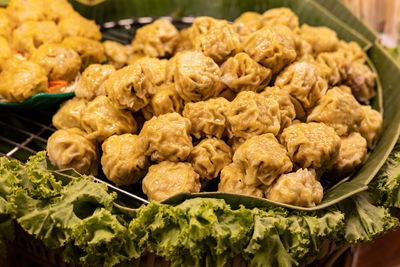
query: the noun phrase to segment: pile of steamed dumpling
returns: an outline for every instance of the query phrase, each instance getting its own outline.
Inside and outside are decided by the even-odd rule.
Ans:
[[[107,61],[117,67],[122,67],[128,59],[131,47],[126,47],[118,43],[110,41],[100,42],[101,33],[95,22],[85,18],[75,11],[67,0],[11,0],[6,8],[0,8],[0,100],[8,102],[22,102],[36,94],[42,92],[55,93],[64,92],[71,89],[82,71],[91,64],[100,63]]]
[[[76,89],[76,97],[64,103],[53,117],[53,124],[58,130],[49,138],[47,150],[52,162],[62,168],[72,167],[83,173],[97,175],[99,161],[106,177],[117,185],[126,185],[141,182],[143,190],[150,200],[161,201],[180,192],[200,192],[210,180],[219,180],[218,191],[267,198],[273,201],[308,207],[319,204],[324,196],[320,180],[336,182],[353,173],[366,159],[367,151],[374,148],[381,128],[382,116],[368,105],[375,94],[374,88],[376,76],[366,64],[366,55],[357,43],[340,41],[335,32],[325,27],[299,26],[298,17],[288,8],[270,9],[263,14],[246,12],[232,23],[208,17],[198,17],[190,27],[179,31],[167,20],[160,19],[139,29],[132,43],[132,52],[125,67],[116,68],[110,65],[90,65],[84,71]]]

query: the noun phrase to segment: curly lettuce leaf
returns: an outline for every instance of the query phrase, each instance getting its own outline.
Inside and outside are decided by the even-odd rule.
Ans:
[[[343,231],[339,235],[338,242],[356,243],[363,242],[368,242],[374,240],[376,237],[395,230],[399,225],[398,219],[392,216],[387,208],[380,206],[376,206],[371,203],[371,197],[368,192],[364,192],[343,201],[339,203],[339,207],[345,215],[345,222]]]
[[[371,187],[377,190],[380,194],[379,198],[379,202],[386,207],[393,207],[400,208],[400,138],[395,147],[389,156],[386,162],[372,182]]]

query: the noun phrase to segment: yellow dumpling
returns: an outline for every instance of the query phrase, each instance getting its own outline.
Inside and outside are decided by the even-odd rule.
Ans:
[[[372,106],[361,106],[362,116],[362,120],[360,126],[360,134],[367,140],[368,148],[373,149],[378,141],[383,121],[382,114],[375,110],[370,107]]]
[[[65,46],[61,44],[43,44],[32,54],[31,61],[32,61],[40,65],[47,73],[48,78],[50,81],[63,80],[70,82],[74,80],[78,74],[81,66],[81,59],[78,53],[72,49]]]
[[[115,135],[111,136],[104,141],[102,145],[102,149],[103,153],[101,159],[101,163],[103,171],[107,178],[115,183],[117,186],[122,185],[128,185],[136,183],[141,178],[144,176],[149,163],[144,154],[144,148],[142,140],[136,135],[127,133],[122,135]]]
[[[40,92],[44,92],[47,88],[48,82],[46,71],[39,65],[33,62],[19,59],[15,57],[11,57],[2,64],[2,72],[0,72],[0,95],[8,101],[11,102],[22,102],[27,99]]]
[[[221,71],[216,63],[211,58],[206,56],[200,52],[192,51],[183,51],[174,56],[174,59],[171,59],[167,68],[167,78],[170,71],[173,77],[168,79],[174,81],[179,95],[187,102],[193,102],[207,99],[218,95],[223,88],[220,83]]]
[[[316,172],[312,169],[299,169],[295,172],[281,175],[273,185],[267,189],[265,197],[273,201],[305,207],[312,207],[318,204],[322,201],[323,195],[323,190],[322,186],[316,178]]]
[[[128,64],[129,52],[127,48],[123,45],[117,42],[116,42],[108,40],[102,43],[104,49],[105,55],[107,59],[107,63],[112,65],[117,69],[119,69]]]
[[[351,88],[353,94],[357,100],[366,104],[369,104],[370,99],[372,99],[375,95],[375,85],[376,75],[368,66],[363,63],[357,62],[352,62],[350,69],[349,69],[347,78],[345,84]]]
[[[353,131],[357,131],[363,118],[362,113],[361,106],[350,92],[346,91],[338,87],[334,87],[327,92],[320,100],[317,106],[312,111],[307,118],[307,122],[321,122],[335,129],[335,130],[339,136],[347,135]]]
[[[209,139],[204,139],[198,144],[194,147],[188,158],[188,160],[192,165],[195,171],[199,174],[201,179],[210,180],[216,178],[224,167],[232,162],[232,150],[223,140],[215,138],[207,138]]]
[[[219,63],[223,62],[226,58],[234,55],[240,51],[240,43],[239,36],[228,22],[224,20],[219,20],[209,17],[197,17],[189,29],[189,37],[192,43],[193,49],[199,51],[212,58],[215,62]]]
[[[158,116],[163,114],[176,112],[181,113],[183,109],[183,100],[179,95],[175,87],[174,83],[166,84],[160,85],[155,93],[150,96],[149,103],[141,110],[144,117],[147,120],[151,119],[154,116]]]
[[[145,122],[139,136],[143,140],[145,147],[145,155],[150,156],[152,161],[160,162],[165,160],[172,161],[184,161],[189,155],[193,148],[190,132],[191,124],[189,120],[176,113],[168,113],[151,119]]]
[[[193,103],[187,103],[184,108],[183,112],[183,116],[187,118],[191,121],[191,134],[197,138],[206,137],[210,138],[213,136],[220,138],[225,134],[226,122],[226,114],[228,109],[229,103],[225,98],[218,97],[220,98],[215,98],[204,101],[201,101]]]
[[[272,26],[280,24],[286,26],[293,31],[297,30],[299,26],[299,20],[297,16],[288,8],[274,8],[268,10],[262,14],[261,24],[262,22],[263,26]]]
[[[321,65],[314,61],[302,60],[294,63],[285,68],[276,78],[275,85],[287,92],[293,97],[299,101],[305,109],[309,109],[315,106],[320,98],[325,94],[328,88],[328,84],[325,78],[327,70],[323,65]]]
[[[97,96],[94,100],[90,101],[82,111],[81,124],[82,128],[88,133],[87,138],[101,142],[110,136],[115,134],[134,133],[137,131],[137,124],[130,111],[118,109],[107,96]]]
[[[162,201],[179,193],[187,192],[194,193],[199,193],[201,186],[199,179],[199,176],[193,169],[189,163],[164,161],[158,164],[150,166],[148,173],[144,178],[142,184],[143,191],[147,196],[150,201]]]
[[[259,188],[254,185],[246,185],[244,182],[244,174],[241,168],[233,163],[226,166],[222,169],[221,174],[220,182],[218,185],[218,192],[238,194],[257,197],[262,198],[264,194],[263,190]]]
[[[25,55],[30,56],[37,49],[43,44],[48,43],[58,43],[62,41],[62,36],[59,32],[56,25],[53,21],[32,21],[24,23],[13,31],[13,35],[12,42],[14,49],[21,52]]]
[[[252,58],[264,66],[272,70],[273,75],[277,73],[283,68],[294,61],[297,55],[296,52],[295,37],[290,29],[283,25],[277,25],[275,26],[266,26],[255,32],[251,35],[249,37],[243,45],[243,50]]]
[[[167,57],[173,54],[179,40],[179,33],[173,24],[168,21],[164,19],[158,19],[152,23],[147,25],[140,28],[136,31],[136,35],[132,42],[133,49],[136,53],[145,55],[151,57]]]
[[[232,25],[235,32],[239,34],[241,43],[245,42],[248,36],[258,30],[263,26],[261,22],[262,17],[260,13],[254,12],[244,12],[234,21]]]
[[[82,74],[80,79],[76,86],[75,91],[75,95],[80,98],[84,98],[88,100],[93,100],[96,96],[105,95],[104,82],[109,78],[111,74],[115,72],[115,68],[113,65],[109,65],[91,64],[86,68]]]
[[[341,143],[341,139],[332,128],[322,123],[296,123],[284,129],[280,137],[281,144],[285,146],[293,163],[302,168],[326,169],[336,161],[339,151]]]
[[[257,136],[254,136],[247,140],[241,145],[238,148],[235,152],[233,158],[233,163],[239,166],[244,174],[244,178],[243,182],[247,185],[259,185],[263,184],[268,186],[272,184],[274,180],[282,174],[292,170],[292,163],[284,146],[282,146],[272,134],[269,133]]]
[[[43,0],[10,0],[8,4],[6,9],[9,16],[11,20],[13,25],[18,26],[29,21],[42,21],[47,19],[47,15],[46,8],[43,4]]]
[[[53,117],[52,122],[55,128],[60,129],[74,128],[78,128],[82,129],[81,124],[82,112],[85,108],[87,104],[87,100],[81,98],[75,97],[71,99],[64,102]]]
[[[3,37],[7,39],[10,39],[12,32],[12,23],[10,18],[7,13],[6,9],[2,8],[0,8],[0,37]]]
[[[279,110],[279,104],[275,99],[266,97],[260,94],[249,91],[244,91],[239,93],[229,106],[227,114],[228,126],[228,133],[230,138],[237,137],[247,139],[253,136],[271,132],[274,135],[278,135],[280,128],[281,118]]]
[[[326,27],[316,27],[310,26],[306,24],[303,24],[300,29],[300,36],[305,40],[312,45],[314,55],[317,55],[322,52],[332,52],[338,49],[339,41],[336,32]]]
[[[61,19],[57,26],[59,31],[64,38],[69,37],[75,36],[82,37],[99,41],[102,37],[101,33],[94,20],[89,20],[83,17],[76,12],[73,12],[66,17]]]
[[[81,70],[83,71],[85,68],[91,64],[99,64],[104,62],[106,58],[105,59],[104,50],[102,44],[98,41],[83,37],[77,36],[72,36],[64,39],[63,44],[67,47],[71,48],[77,52],[80,56],[82,60]]]
[[[270,82],[272,74],[271,70],[259,64],[255,61],[248,55],[245,53],[239,53],[232,57],[228,58],[221,66],[222,75],[221,79],[222,83],[226,85],[230,89],[235,92],[246,91],[251,91],[258,92]]]
[[[95,175],[97,174],[98,166],[99,154],[97,145],[92,141],[86,138],[86,133],[77,128],[66,129],[58,130],[49,137],[47,145],[47,151],[49,158],[52,163],[60,168],[72,168],[82,174],[88,174]]]

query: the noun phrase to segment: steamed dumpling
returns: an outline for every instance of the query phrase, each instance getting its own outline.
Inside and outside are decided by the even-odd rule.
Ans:
[[[372,149],[374,148],[378,140],[382,125],[382,114],[375,110],[370,107],[372,106],[361,106],[362,116],[362,120],[360,126],[360,133],[367,141],[368,146],[371,150]]]
[[[260,13],[254,12],[244,12],[236,19],[235,20],[232,25],[235,32],[239,34],[241,43],[245,42],[248,37],[249,36],[253,33],[258,30],[263,26],[261,22],[262,17]]]
[[[283,25],[277,25],[275,26],[266,26],[250,35],[243,45],[243,50],[252,58],[264,66],[272,70],[273,75],[277,73],[283,68],[294,61],[297,55],[296,52],[295,37],[290,29]]]
[[[127,48],[123,45],[117,42],[116,42],[108,40],[102,43],[107,61],[107,63],[112,65],[117,69],[121,68],[126,65],[127,65],[129,56],[129,52]]]
[[[96,21],[86,19],[77,12],[73,12],[66,17],[61,19],[57,26],[59,31],[64,38],[73,36],[77,36],[95,40],[99,41],[102,37],[101,33],[95,22]]]
[[[101,159],[101,163],[103,171],[107,178],[115,183],[117,186],[122,185],[128,185],[136,183],[141,178],[144,176],[149,163],[144,154],[144,148],[142,140],[136,135],[127,133],[122,135],[115,135],[111,136],[104,141],[102,145],[102,149],[103,153]]]
[[[218,97],[220,98],[215,98],[204,101],[201,101],[193,103],[187,103],[184,108],[183,112],[183,116],[187,118],[191,121],[191,134],[197,138],[206,137],[210,137],[214,136],[220,138],[224,135],[225,131],[226,123],[226,114],[228,109],[229,103],[225,98]]]
[[[280,24],[286,26],[293,31],[297,30],[299,26],[299,20],[297,16],[288,8],[274,8],[268,10],[262,14],[262,18],[261,21],[264,27],[265,26],[272,26]]]
[[[109,65],[91,64],[86,68],[82,74],[80,79],[75,89],[75,95],[80,98],[84,98],[88,100],[93,100],[96,96],[105,95],[104,82],[109,78],[111,74],[115,72],[115,68],[113,65]]]
[[[284,146],[283,147],[271,133],[261,135],[252,137],[244,142],[235,152],[233,158],[233,163],[239,166],[244,173],[244,178],[243,182],[247,185],[258,185],[263,184],[268,186],[272,184],[274,180],[282,174],[292,170],[292,163]]]
[[[145,122],[139,135],[142,139],[144,143],[146,156],[150,156],[152,161],[160,162],[165,160],[172,161],[184,161],[189,155],[193,148],[192,141],[190,136],[191,122],[177,113],[168,113],[151,119]]]
[[[134,133],[137,131],[137,124],[130,111],[118,109],[108,97],[104,96],[98,96],[87,104],[84,110],[82,110],[81,125],[84,130],[88,133],[87,138],[101,142],[113,134]]]
[[[82,112],[86,107],[87,103],[88,103],[86,99],[75,97],[62,103],[60,107],[52,119],[52,122],[55,128],[59,129],[76,128],[81,128],[81,124]]]
[[[316,169],[329,167],[336,161],[339,151],[341,143],[340,137],[336,133],[334,129],[322,123],[297,123],[299,124],[294,124],[284,129],[280,137],[281,144],[283,144],[286,148],[292,161],[298,166],[302,168],[312,168]]]
[[[147,174],[144,178],[142,184],[143,191],[147,196],[150,201],[162,201],[179,193],[187,192],[194,193],[199,193],[201,186],[199,179],[199,176],[193,169],[190,163],[164,161],[158,164],[150,166]]]
[[[189,156],[188,160],[192,165],[195,171],[199,174],[202,179],[210,180],[217,177],[222,169],[227,165],[232,162],[232,150],[223,140],[215,138],[211,138],[207,139],[203,139],[200,143],[195,146]]]
[[[72,168],[82,174],[97,175],[99,154],[97,146],[94,142],[86,138],[86,133],[77,128],[66,129],[58,130],[49,137],[47,147],[47,151],[49,158],[52,163],[60,168]]]
[[[246,185],[244,182],[244,173],[240,167],[233,163],[226,166],[222,169],[221,174],[220,182],[218,185],[218,192],[238,194],[257,197],[262,198],[264,194],[263,190],[259,188],[255,185]]]
[[[232,57],[228,58],[221,66],[222,75],[221,80],[228,88],[235,92],[246,91],[250,91],[259,92],[264,87],[268,84],[271,79],[271,70],[259,64],[255,61],[248,55],[245,53],[239,53]]]
[[[310,26],[306,24],[303,24],[300,29],[300,36],[305,40],[312,45],[313,53],[316,55],[322,52],[332,52],[338,49],[339,41],[336,32],[326,27],[316,27]]]
[[[315,206],[321,202],[323,195],[323,189],[321,185],[317,179],[315,171],[312,169],[299,169],[295,172],[281,175],[277,180],[271,187],[267,189],[265,197],[273,201],[305,207],[311,207]]]
[[[215,62],[220,63],[224,61],[227,57],[232,56],[239,52],[240,48],[240,44],[239,35],[234,30],[231,24],[224,20],[219,20],[209,17],[197,17],[189,29],[189,36],[194,50],[202,52],[207,56],[213,59]]]
[[[206,56],[200,52],[190,51],[184,51],[174,56],[175,64],[172,64],[170,71],[173,73],[173,79],[175,82],[176,88],[180,96],[187,102],[204,100],[218,95],[222,89],[220,82],[221,71],[216,63],[211,58]]]
[[[266,133],[271,133],[274,135],[278,135],[280,128],[281,118],[279,110],[279,105],[276,100],[250,91],[244,91],[239,93],[229,106],[227,114],[228,126],[228,131],[229,137],[237,137],[246,139],[256,135],[260,135]]]
[[[142,54],[151,57],[167,57],[173,54],[175,48],[179,40],[179,33],[173,24],[168,21],[164,19],[158,19],[152,23],[142,27],[137,30],[135,37],[132,42],[132,46],[135,53]]]

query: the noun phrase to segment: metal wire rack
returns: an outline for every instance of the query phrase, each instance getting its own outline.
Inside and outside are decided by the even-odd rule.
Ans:
[[[15,159],[24,162],[31,156],[42,150],[46,150],[47,140],[56,130],[52,125],[51,120],[58,107],[57,106],[47,109],[8,109],[4,107],[0,107],[0,156],[4,156],[10,159]],[[107,22],[99,26],[103,36],[103,40],[111,40],[119,42],[123,44],[129,44],[133,38],[137,29],[156,20],[158,18],[148,17],[143,17],[139,18],[133,18],[116,21]],[[119,197],[119,202],[126,203],[131,207],[137,207],[149,203],[142,192],[140,184],[127,187],[118,188],[106,180],[104,174],[100,173],[98,177],[93,177],[94,180],[106,184],[112,190],[117,192]],[[194,17],[185,17],[177,19],[170,17],[161,17],[170,21],[179,29],[187,27],[193,22]]]

